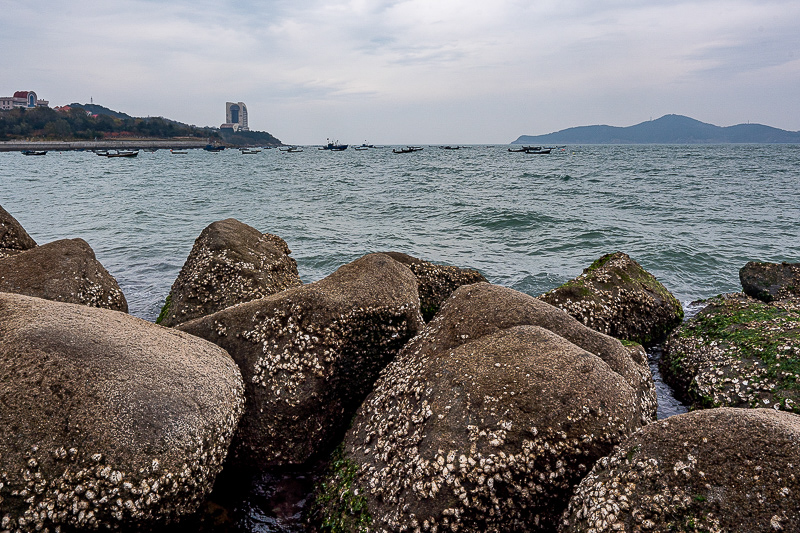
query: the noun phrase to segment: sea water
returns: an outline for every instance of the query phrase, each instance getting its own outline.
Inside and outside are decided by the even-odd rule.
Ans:
[[[546,155],[507,152],[509,147],[481,145],[446,151],[433,146],[411,154],[394,154],[390,148],[335,152],[308,147],[297,154],[268,149],[256,154],[191,150],[186,155],[141,152],[137,158],[104,158],[89,152],[51,152],[42,157],[27,157],[17,153],[0,153],[0,204],[19,221],[38,243],[83,237],[123,289],[132,315],[154,321],[198,234],[211,223],[231,216],[262,231],[277,234],[290,245],[303,282],[318,281],[339,267],[369,252],[400,251],[429,261],[479,269],[489,281],[536,296],[572,278],[603,254],[623,250],[665,285],[691,311],[693,301],[741,289],[737,272],[747,261],[800,262],[800,145],[614,145],[568,146]],[[651,352],[651,366],[656,372],[660,418],[685,411],[657,374],[657,352]],[[256,509],[247,518],[257,531],[283,531],[266,512]]]

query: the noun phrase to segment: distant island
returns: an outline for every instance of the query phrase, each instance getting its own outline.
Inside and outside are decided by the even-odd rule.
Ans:
[[[548,134],[535,136],[523,135],[510,144],[701,144],[750,143],[800,143],[800,132],[794,132],[757,124],[742,124],[726,127],[722,127],[706,123],[681,115],[669,114],[657,119],[626,127],[618,127],[602,125],[575,127]]]
[[[83,104],[73,103],[59,108],[40,107],[30,108],[16,108],[0,112],[0,141],[28,140],[33,141],[80,141],[103,140],[123,141],[131,139],[194,139],[243,146],[265,145],[272,146],[281,145],[281,141],[267,132],[234,130],[189,125],[162,117],[135,117],[95,104]]]

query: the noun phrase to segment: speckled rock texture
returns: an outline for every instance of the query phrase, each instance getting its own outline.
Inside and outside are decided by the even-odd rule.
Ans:
[[[428,262],[403,253],[395,252],[385,253],[412,270],[417,279],[421,312],[425,322],[429,322],[439,310],[443,302],[448,299],[455,289],[463,285],[488,281],[481,273],[475,270],[446,265],[440,265]]]
[[[295,260],[288,256],[291,252],[285,241],[274,235],[261,232],[237,220],[231,218],[213,223],[203,230],[197,239],[185,263],[172,287],[165,306],[158,321],[162,325],[169,327],[215,312],[234,305],[264,297],[302,284],[299,277]]]
[[[708,301],[706,307],[671,334],[665,345],[661,361],[661,370],[666,380],[686,402],[697,408],[728,406],[733,407],[766,407],[800,413],[800,299],[788,299],[766,303],[740,293],[716,296]]]
[[[240,425],[232,452],[238,463],[254,463],[260,467],[303,463],[322,451],[329,452],[333,439],[341,437],[357,407],[371,389],[381,369],[394,358],[402,346],[422,328],[415,277],[407,268],[383,254],[370,254],[342,267],[322,280],[237,306],[179,325],[179,329],[207,339],[226,349],[240,366],[246,384],[247,410]]]
[[[30,236],[14,217],[0,205],[0,258],[3,257],[2,252],[9,250],[27,250],[37,246],[36,242]]]
[[[139,530],[168,523],[196,510],[210,489],[221,467],[244,403],[242,378],[233,360],[217,346],[187,334],[168,330],[122,313],[0,292],[0,508],[0,530],[16,532],[110,529]]]
[[[669,332],[680,324],[684,314],[681,303],[649,273],[622,251],[603,256],[583,271],[580,276],[541,296],[542,300],[564,310],[588,327],[617,338],[647,345],[662,341]]]
[[[611,456],[601,459],[576,490],[561,525],[560,533],[651,532],[739,533],[800,532],[800,419],[797,415],[765,409],[718,408],[673,416],[645,427],[619,446]]]
[[[116,280],[96,258],[93,251],[87,242],[82,239],[63,239],[39,246],[15,255],[0,259],[0,292],[8,292],[68,303],[72,303],[126,312],[128,307],[125,297]]]
[[[739,272],[740,280],[745,294],[766,302],[788,298],[800,298],[800,263],[776,263],[748,262]]]
[[[642,425],[641,399],[624,374],[636,382],[640,376],[619,342],[582,326],[562,311],[511,289],[481,283],[460,287],[425,328],[383,372],[374,390],[362,404],[317,498],[321,522],[346,531],[554,531],[572,490],[598,459],[608,454],[616,443]],[[575,343],[603,350],[610,363]]]

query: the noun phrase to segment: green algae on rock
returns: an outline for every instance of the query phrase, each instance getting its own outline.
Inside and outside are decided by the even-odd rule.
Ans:
[[[661,365],[664,376],[682,396],[696,408],[725,406],[738,407],[768,407],[800,413],[800,299],[790,299],[765,303],[740,293],[717,296],[707,301],[707,306],[673,333],[665,344]]]
[[[578,485],[560,524],[560,533],[631,533],[644,531],[700,533],[800,531],[800,478],[796,474],[796,465],[800,464],[800,416],[768,409],[745,409],[719,408],[677,415],[646,426],[620,444],[611,455],[598,461],[588,476]]]
[[[589,327],[614,337],[647,345],[660,341],[682,321],[684,315],[681,303],[658,281],[627,255],[621,252],[605,255],[595,261],[576,278],[540,296],[543,301],[562,309]]]

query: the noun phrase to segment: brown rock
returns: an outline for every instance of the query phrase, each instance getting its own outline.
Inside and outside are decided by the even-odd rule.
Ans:
[[[0,468],[0,526],[4,530],[30,532],[35,531],[113,529],[137,530],[165,524],[195,511],[210,490],[221,467],[243,406],[243,387],[239,370],[224,350],[193,336],[165,329],[125,314],[0,292]]]
[[[207,339],[226,349],[240,366],[247,389],[247,411],[241,423],[233,453],[238,461],[262,466],[303,463],[316,454],[329,449],[334,439],[342,434],[359,404],[371,389],[380,371],[422,327],[415,278],[408,269],[383,254],[371,254],[342,267],[323,280],[222,310],[214,314],[179,325],[179,329]]]
[[[36,247],[36,243],[14,217],[9,214],[1,205],[0,207],[0,251],[7,249],[10,250],[25,250]]]
[[[617,447],[612,456],[601,459],[577,488],[561,524],[561,533],[660,531],[779,532],[800,531],[800,479],[796,472],[800,459],[800,416],[764,409],[743,409],[721,408],[676,415],[645,427]]]
[[[681,303],[649,273],[622,251],[601,257],[574,279],[539,297],[544,301],[564,310],[588,327],[617,338],[643,344],[651,344],[662,340],[669,332],[680,324],[684,314]]]
[[[635,365],[619,342],[580,325],[566,313],[516,291],[483,283],[458,288],[436,316],[384,371],[375,388],[360,408],[318,497],[323,520],[354,530],[367,522],[371,531],[514,531],[553,530],[573,488],[596,460],[610,452],[615,444],[643,424],[640,393],[612,366],[616,365],[639,385]],[[600,347],[609,363],[574,342]]]
[[[79,304],[127,312],[128,308],[126,300],[117,282],[96,258],[90,246],[83,239],[64,239],[33,248],[0,260],[0,292],[6,292],[20,294],[62,302]]]
[[[439,310],[443,302],[448,299],[455,289],[463,285],[487,281],[481,273],[475,270],[461,268],[453,266],[433,264],[403,253],[395,252],[389,252],[385,254],[411,269],[418,281],[418,291],[420,298],[421,313],[425,322],[429,322]]]
[[[262,232],[231,218],[212,223],[198,237],[178,277],[172,287],[166,304],[157,322],[168,328],[237,304],[264,297],[302,284],[298,275],[296,263],[289,255],[290,251],[285,241],[274,235]]]

